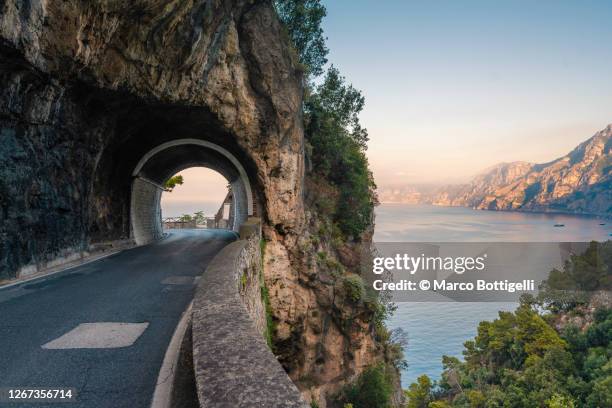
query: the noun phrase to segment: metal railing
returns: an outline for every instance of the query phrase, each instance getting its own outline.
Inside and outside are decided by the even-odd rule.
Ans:
[[[216,219],[216,217],[201,217],[197,219],[186,219],[183,217],[167,217],[162,219],[162,224],[164,229],[193,229],[197,228],[206,229],[210,229],[227,228],[228,221],[223,219]]]

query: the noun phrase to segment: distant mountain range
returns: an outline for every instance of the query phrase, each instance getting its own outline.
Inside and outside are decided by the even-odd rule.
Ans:
[[[551,162],[542,164],[522,162],[501,163],[490,168],[475,177],[470,183],[438,187],[408,186],[400,188],[382,188],[379,192],[380,202],[418,203],[449,206],[462,206],[480,209],[580,213],[612,217],[612,124],[578,146],[566,155]]]

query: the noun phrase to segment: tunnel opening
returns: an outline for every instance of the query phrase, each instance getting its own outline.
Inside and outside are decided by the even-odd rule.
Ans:
[[[219,145],[199,139],[178,139],[161,144],[150,150],[142,157],[132,172],[132,180],[130,210],[130,234],[136,245],[143,245],[163,237],[164,229],[162,206],[162,197],[165,192],[165,183],[173,176],[189,168],[202,167],[215,171],[226,180],[228,192],[213,219],[217,219],[211,226],[224,228],[238,232],[240,225],[255,213],[253,190],[245,169],[233,154]]]
[[[191,167],[177,173],[165,182],[161,198],[161,207],[162,225],[164,232],[176,229],[229,229],[233,213],[233,196],[229,182],[219,173],[206,167]]]

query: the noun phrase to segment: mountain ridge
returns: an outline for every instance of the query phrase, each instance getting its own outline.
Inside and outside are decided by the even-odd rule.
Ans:
[[[546,163],[531,163],[523,161],[500,163],[490,167],[477,175],[469,183],[430,188],[408,187],[401,191],[393,191],[383,190],[379,193],[381,202],[398,202],[470,207],[477,209],[495,210],[573,213],[612,217],[612,123],[563,156]]]

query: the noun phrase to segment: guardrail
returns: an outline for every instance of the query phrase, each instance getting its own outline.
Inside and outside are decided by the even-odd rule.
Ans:
[[[199,219],[185,219],[181,217],[168,217],[162,219],[162,224],[164,229],[186,229],[203,228],[205,229],[222,228],[224,229],[228,227],[228,220],[224,219],[218,219],[214,217],[203,217]]]

